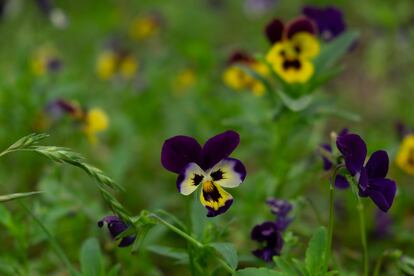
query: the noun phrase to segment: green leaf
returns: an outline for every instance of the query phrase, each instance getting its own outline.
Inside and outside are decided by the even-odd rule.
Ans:
[[[276,92],[281,99],[285,105],[287,107],[291,110],[295,112],[297,112],[302,110],[308,107],[312,101],[313,97],[310,95],[302,96],[301,98],[295,99],[292,98],[282,91],[276,88]]]
[[[88,238],[83,244],[81,248],[80,255],[80,261],[81,271],[83,276],[88,276],[103,275],[103,263],[100,249],[99,244],[96,238]]]
[[[414,275],[414,259],[410,257],[406,256],[402,256],[400,260],[398,264],[398,265],[400,269],[401,270],[408,275]]]
[[[189,260],[188,255],[186,251],[180,249],[163,246],[151,245],[153,246],[148,246],[147,249],[148,250],[159,255],[171,258],[177,260],[178,263],[184,264],[188,264]]]
[[[266,268],[244,268],[246,269],[237,270],[235,274],[237,276],[289,276],[284,273],[278,272],[277,271]]]
[[[109,276],[115,276],[119,275],[121,269],[121,265],[119,263],[117,264],[111,268],[109,272],[106,274]]]
[[[314,234],[309,243],[308,247],[306,251],[306,257],[305,259],[306,267],[310,275],[319,275],[321,271],[324,266],[326,251],[327,235],[325,227],[320,227],[316,233]]]
[[[36,191],[32,192],[22,193],[17,193],[4,195],[0,195],[0,202],[4,202],[9,201],[16,199],[27,197],[34,195],[36,195],[42,193],[42,191]]]
[[[224,257],[225,261],[229,264],[231,268],[235,270],[237,268],[238,262],[238,258],[237,251],[232,243],[212,243],[208,245],[212,247],[216,250]]]
[[[295,266],[293,263],[288,260],[284,258],[279,256],[275,256],[273,259],[277,266],[282,272],[287,274],[288,275],[294,275],[298,274],[294,266]]]
[[[346,32],[341,35],[332,41],[322,46],[321,52],[319,56],[314,60],[315,71],[316,75],[323,71],[336,62],[340,58],[346,54],[354,42],[355,42],[359,35],[357,32]]]

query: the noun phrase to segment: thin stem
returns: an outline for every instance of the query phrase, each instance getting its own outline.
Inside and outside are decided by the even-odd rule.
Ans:
[[[326,270],[328,270],[329,262],[331,254],[332,248],[333,231],[334,223],[334,194],[335,188],[334,190],[335,185],[335,181],[338,171],[341,167],[336,167],[332,174],[329,187],[330,193],[329,208],[329,212],[328,233],[328,239],[327,248],[326,253],[327,251],[325,266],[326,266]]]
[[[380,272],[383,260],[384,260],[385,254],[382,254],[377,261],[375,265],[374,272],[373,271],[373,276],[378,276],[381,274],[379,274]]]
[[[150,217],[154,218],[160,222],[162,224],[168,228],[172,231],[179,235],[197,247],[202,248],[203,246],[204,245],[189,235],[173,225],[163,219],[157,215],[153,213],[150,213],[148,217]]]

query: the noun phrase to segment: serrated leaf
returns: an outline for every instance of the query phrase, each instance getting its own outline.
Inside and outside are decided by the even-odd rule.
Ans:
[[[42,193],[42,191],[33,191],[35,192],[20,193],[16,193],[4,195],[0,195],[0,202],[4,202],[13,200],[17,199],[31,196],[36,195]]]
[[[237,270],[235,274],[237,276],[289,276],[284,273],[273,270],[266,268],[244,268],[246,269]]]
[[[306,256],[305,261],[306,267],[310,275],[319,275],[321,271],[324,266],[326,251],[327,235],[325,227],[320,227],[310,240],[308,247],[306,251]]]
[[[80,261],[81,271],[83,276],[90,276],[103,275],[103,264],[102,257],[99,244],[96,238],[88,238],[83,244],[81,248],[80,255]]]
[[[237,268],[238,262],[238,258],[237,251],[232,243],[212,243],[208,245],[212,247],[216,250],[224,257],[225,261],[229,264],[231,268],[235,270]]]
[[[188,255],[186,251],[180,249],[163,246],[151,245],[153,246],[148,246],[147,249],[148,250],[156,254],[174,259],[178,262],[182,264],[187,264],[189,263],[189,259]]]

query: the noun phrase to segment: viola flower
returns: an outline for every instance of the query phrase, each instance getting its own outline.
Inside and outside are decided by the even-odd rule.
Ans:
[[[159,33],[161,27],[162,19],[161,15],[157,13],[152,13],[147,15],[135,18],[129,28],[129,36],[134,39],[139,41],[147,39],[156,35]]]
[[[133,78],[137,74],[139,64],[135,58],[130,52],[122,50],[114,49],[107,49],[100,53],[97,60],[96,69],[98,75],[101,79],[106,80],[111,79],[118,76],[125,80],[129,80]]]
[[[230,57],[227,63],[228,64],[227,68],[223,74],[223,80],[226,85],[233,89],[237,91],[244,90],[250,90],[254,95],[259,96],[263,95],[265,91],[265,87],[262,83],[246,73],[240,68],[238,66],[242,65],[247,67],[254,71],[263,77],[265,77],[269,75],[268,67],[264,64],[256,60],[250,56],[246,53],[241,51],[235,51]]]
[[[373,201],[382,211],[387,212],[392,205],[396,191],[396,183],[392,180],[385,178],[388,172],[389,160],[387,152],[380,150],[373,153],[364,167],[365,160],[367,156],[367,148],[365,143],[359,135],[355,134],[346,134],[338,136],[336,143],[338,150],[342,153],[344,160],[346,169],[355,179],[358,184],[359,194],[362,197],[370,197]]]
[[[229,157],[238,145],[240,140],[239,134],[233,131],[227,131],[210,138],[202,147],[194,138],[186,136],[175,136],[165,141],[162,149],[161,158],[161,162],[165,169],[178,174],[176,183],[178,191],[184,195],[189,195],[195,191],[201,185],[200,199],[201,203],[208,210],[207,217],[213,217],[223,213],[229,209],[233,202],[233,197],[222,188],[233,188],[239,186],[244,180],[246,176],[246,170],[241,161]]]
[[[289,83],[305,83],[314,75],[314,66],[312,62],[313,58],[319,55],[320,47],[319,43],[316,37],[316,26],[312,21],[305,17],[300,17],[292,21],[288,22],[286,26],[281,21],[276,19],[270,22],[266,27],[265,32],[269,41],[272,43],[272,47],[268,53],[266,59],[276,73],[285,81]]]
[[[58,72],[62,69],[63,65],[62,60],[58,57],[57,50],[52,47],[48,46],[44,46],[37,49],[33,56],[31,60],[31,67],[33,74],[38,76],[42,76],[48,73],[53,73]]]
[[[262,259],[267,262],[271,262],[274,256],[280,255],[283,247],[284,243],[282,235],[284,230],[288,227],[292,220],[288,215],[292,209],[292,205],[288,201],[275,199],[271,199],[267,200],[267,204],[268,204],[271,210],[272,214],[276,215],[276,221],[267,221],[261,224],[256,225],[251,232],[251,239],[259,242],[265,245],[260,248],[253,251],[252,252],[255,256]]]
[[[345,24],[341,10],[337,9],[336,7],[330,6],[324,8],[320,8],[313,6],[305,6],[302,11],[304,15],[315,22],[317,26],[320,37],[325,41],[329,41],[336,37],[342,33],[346,30],[346,24]]]
[[[103,227],[106,222],[110,234],[113,239],[114,239],[123,232],[127,230],[129,227],[127,224],[122,221],[119,217],[115,216],[107,216],[102,219],[102,220],[98,221],[98,225],[101,229]],[[122,238],[119,244],[118,243],[118,247],[125,247],[129,246],[135,241],[136,237],[137,236],[127,236],[123,238]]]
[[[109,120],[107,115],[102,109],[98,108],[93,108],[89,110],[88,110],[84,116],[83,120],[84,126],[83,125],[83,130],[91,143],[92,144],[96,144],[97,142],[97,134],[104,131],[108,128],[109,124]]]
[[[173,81],[173,90],[178,94],[180,94],[193,87],[197,80],[196,74],[195,73],[193,69],[188,68],[179,72],[178,74]]]
[[[409,134],[404,137],[401,144],[397,155],[396,162],[399,167],[405,172],[410,175],[414,175],[414,134]]]

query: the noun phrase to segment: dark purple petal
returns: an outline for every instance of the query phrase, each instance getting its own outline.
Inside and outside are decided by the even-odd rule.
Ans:
[[[375,228],[373,232],[375,238],[383,238],[389,236],[391,231],[391,226],[393,222],[393,221],[389,214],[382,211],[381,210],[377,210],[375,217]]]
[[[283,217],[287,216],[292,209],[293,208],[291,204],[288,201],[284,200],[275,199],[271,198],[273,199],[269,199],[265,202],[270,206],[272,213],[278,216],[283,216]]]
[[[263,247],[256,250],[252,251],[253,254],[267,262],[271,262],[273,257],[273,256],[280,255],[282,249],[284,244],[281,232],[277,230],[276,226],[274,222],[267,221],[261,224],[257,225],[252,229],[251,236],[252,240],[254,240],[263,243]]]
[[[224,206],[219,207],[219,209],[218,210],[214,210],[213,208],[206,206],[207,211],[208,209],[207,217],[214,217],[221,214],[225,213],[231,206],[233,202],[233,199],[230,199],[225,202]]]
[[[333,165],[331,161],[322,155],[323,163],[323,168],[326,172],[327,171],[331,169]],[[332,151],[332,149],[330,145],[328,144],[322,144],[321,147],[323,148],[327,151],[331,153]]]
[[[287,24],[285,32],[285,37],[289,38],[289,39],[293,37],[296,34],[300,32],[306,32],[315,35],[317,31],[316,28],[315,23],[311,20],[306,17],[302,16],[299,17],[291,21]]]
[[[339,189],[344,189],[349,188],[350,184],[349,183],[345,177],[341,175],[337,175],[335,181],[335,187]]]
[[[286,217],[282,216],[279,216],[276,221],[275,224],[276,228],[278,231],[282,231],[286,230],[286,229],[290,224],[293,220],[293,218]]]
[[[261,224],[255,226],[252,230],[251,235],[251,239],[254,240],[261,242],[266,241],[276,232],[275,222],[268,221]]]
[[[395,130],[399,139],[402,140],[404,139],[404,137],[414,132],[413,131],[412,129],[411,129],[405,124],[401,121],[399,119],[395,124]]]
[[[240,138],[238,133],[234,131],[226,131],[211,138],[205,143],[202,150],[203,161],[201,167],[205,170],[211,168],[223,159],[228,157],[234,150],[238,145],[240,141]]]
[[[266,25],[265,29],[265,33],[267,38],[271,44],[273,44],[281,40],[282,40],[284,28],[284,26],[283,22],[277,19],[274,19]]]
[[[60,59],[56,58],[51,58],[53,59],[48,60],[47,65],[48,71],[51,72],[57,72],[62,69],[63,65],[62,61]]]
[[[184,169],[186,165],[192,162],[199,163],[201,159],[202,149],[200,145],[194,138],[186,136],[175,136],[165,141],[162,148],[161,157],[161,162],[164,168],[172,172],[179,173]]]
[[[228,66],[229,65],[237,63],[245,63],[252,62],[254,59],[246,52],[239,50],[238,51],[234,51],[229,58],[227,62]]]
[[[305,6],[303,9],[303,14],[314,21],[317,25],[320,35],[324,40],[328,41],[332,39],[340,34],[345,31],[346,27],[343,17],[342,12],[338,9],[334,7],[328,7],[324,9],[319,8],[311,6]]]
[[[341,135],[337,137],[336,144],[338,149],[343,155],[345,162],[346,167],[353,177],[357,172],[360,172],[363,167],[367,152],[366,144],[359,135],[355,134],[344,134],[346,135]]]
[[[98,225],[99,227],[103,227],[106,222],[110,234],[113,239],[114,239],[123,232],[129,228],[129,226],[122,221],[119,217],[115,216],[107,216],[102,219],[102,220],[98,221]],[[129,236],[122,238],[122,239],[118,246],[121,247],[125,247],[130,245],[135,241],[136,237],[137,236]]]
[[[40,10],[46,14],[49,14],[54,7],[54,6],[50,0],[36,0],[36,2]]]
[[[387,212],[392,205],[396,192],[396,183],[389,179],[385,179],[382,178],[370,180],[369,187],[367,192],[376,205],[384,212]]]
[[[365,167],[369,179],[374,178],[385,178],[388,172],[389,162],[389,158],[387,152],[383,151],[384,150],[380,150],[373,153],[367,163]]]

